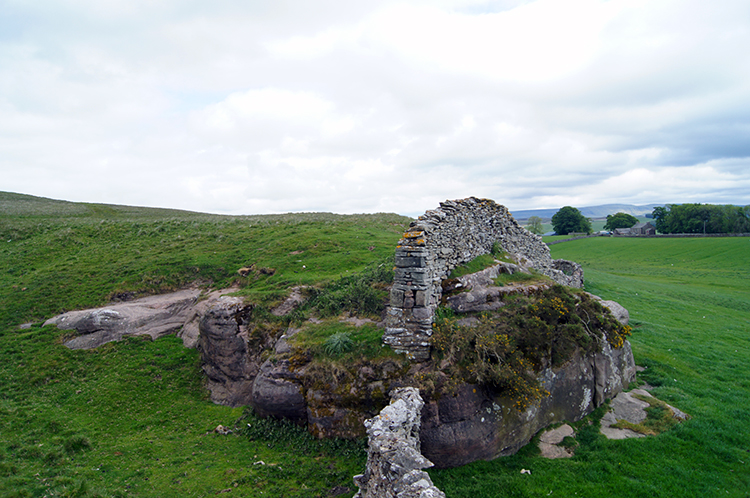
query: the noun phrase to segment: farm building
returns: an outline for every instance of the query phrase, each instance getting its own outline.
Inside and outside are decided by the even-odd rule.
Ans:
[[[614,230],[614,235],[655,235],[656,231],[655,227],[649,222],[637,224],[630,228],[620,228]]]

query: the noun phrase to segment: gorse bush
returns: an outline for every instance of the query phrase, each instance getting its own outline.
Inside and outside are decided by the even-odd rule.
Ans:
[[[534,373],[548,367],[558,367],[567,362],[578,348],[588,352],[602,347],[602,341],[607,340],[619,348],[631,329],[620,324],[596,301],[584,293],[577,293],[565,287],[555,286],[531,297],[516,296],[497,312],[481,314],[478,325],[469,327],[459,326],[449,313],[437,312],[432,342],[436,362],[447,360],[448,365],[446,373],[450,376],[471,383],[484,385],[515,400],[517,408],[523,409],[530,403],[549,394],[538,386]]]

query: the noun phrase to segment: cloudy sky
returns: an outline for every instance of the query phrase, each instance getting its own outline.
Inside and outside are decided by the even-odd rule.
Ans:
[[[693,202],[750,204],[750,3],[746,0],[536,0],[432,0],[385,1],[315,0],[0,0],[0,190],[78,201],[165,207],[229,214],[254,214],[298,211],[391,212],[415,216],[445,200],[473,196],[491,198],[513,210],[612,203]]]

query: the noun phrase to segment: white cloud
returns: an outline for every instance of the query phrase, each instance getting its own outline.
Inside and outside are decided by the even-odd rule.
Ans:
[[[0,29],[0,188],[63,199],[163,206],[214,212],[249,213],[322,210],[341,212],[394,211],[415,216],[445,199],[472,195],[490,197],[515,209],[618,202],[749,202],[750,114],[750,30],[747,23],[750,5],[739,0],[716,3],[665,0],[409,1],[346,2],[326,0],[313,4],[297,1],[139,2],[70,0],[31,7],[25,2],[6,2]]]

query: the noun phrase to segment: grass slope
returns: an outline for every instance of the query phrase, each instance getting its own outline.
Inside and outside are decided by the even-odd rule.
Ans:
[[[386,214],[344,216],[322,213],[236,217],[224,217],[176,211],[73,203],[0,192],[0,496],[160,496],[210,496],[227,489],[235,496],[327,497],[332,491],[350,489],[341,496],[351,496],[355,490],[350,477],[364,468],[363,442],[317,441],[298,428],[256,419],[250,412],[213,405],[207,397],[197,351],[184,349],[180,341],[170,337],[153,342],[136,337],[89,351],[71,351],[61,345],[61,332],[52,327],[41,327],[41,321],[62,311],[104,304],[110,297],[161,292],[192,284],[223,286],[239,283],[242,294],[265,309],[279,301],[293,285],[322,283],[362,270],[367,264],[389,257],[409,218]],[[252,265],[275,269],[273,275],[238,276],[237,268]],[[211,432],[219,423],[239,430],[224,437]],[[18,328],[21,323],[32,323],[31,329]]]
[[[585,267],[586,291],[617,301],[629,309],[634,330],[631,339],[637,364],[648,367],[639,377],[655,387],[652,394],[692,415],[692,419],[657,437],[613,442],[598,435],[596,426],[581,425],[578,439],[581,444],[572,460],[544,461],[530,444],[517,455],[488,462],[479,462],[462,468],[431,473],[436,484],[450,497],[613,496],[693,497],[712,496],[746,497],[750,488],[750,345],[750,238],[698,239],[639,239],[591,238],[552,246],[553,257],[578,261]],[[519,474],[522,468],[533,470],[531,475]]]

